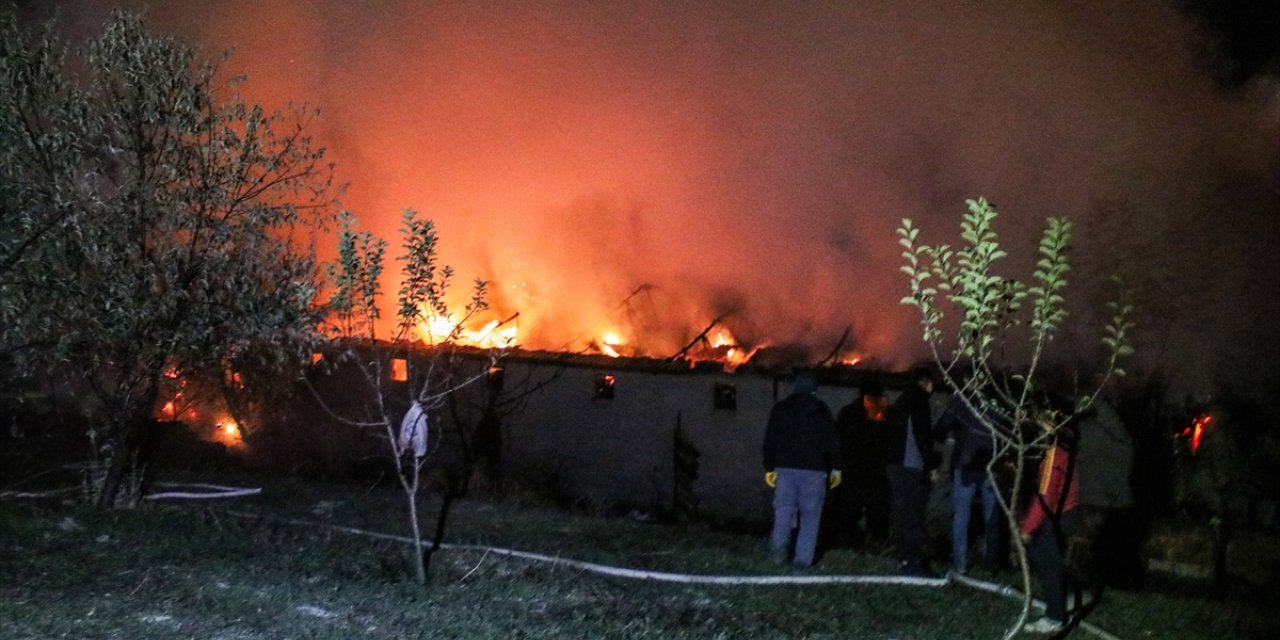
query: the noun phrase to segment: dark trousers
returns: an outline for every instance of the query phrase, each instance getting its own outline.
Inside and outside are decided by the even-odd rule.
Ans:
[[[871,542],[882,541],[888,537],[890,514],[887,489],[880,486],[885,484],[884,477],[868,480],[860,480],[871,486],[860,492],[855,491],[849,496],[848,517],[854,528],[862,520],[863,525],[859,542],[863,544]]]
[[[891,498],[892,533],[898,561],[914,567],[922,566],[922,549],[925,536],[925,513],[929,491],[929,485],[925,473],[918,469],[911,469],[896,465],[889,465],[887,469]]]
[[[1071,510],[1056,518],[1050,518],[1034,533],[1028,551],[1031,567],[1041,586],[1041,594],[1046,606],[1046,617],[1061,622],[1066,622],[1066,604],[1069,582],[1069,578],[1065,562],[1067,541],[1079,524],[1079,516],[1076,510]]]
[[[867,477],[855,476],[846,476],[843,484],[833,492],[834,498],[831,502],[832,517],[824,517],[824,540],[828,547],[850,546],[859,548],[880,543],[888,539],[890,518],[889,495],[886,478],[882,475]]]

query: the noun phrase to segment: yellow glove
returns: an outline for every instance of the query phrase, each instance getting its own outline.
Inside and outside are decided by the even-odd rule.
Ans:
[[[840,485],[842,481],[842,471],[837,469],[830,472],[828,478],[828,482],[829,488],[834,489]]]
[[[764,480],[766,485],[771,488],[775,488],[777,483],[777,475],[776,471],[767,471],[764,476]]]

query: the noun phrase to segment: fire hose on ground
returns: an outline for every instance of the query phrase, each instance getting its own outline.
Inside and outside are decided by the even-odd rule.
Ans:
[[[968,587],[1021,601],[1023,593],[1012,586],[979,580],[966,576],[953,576],[949,578],[928,578],[909,576],[863,575],[783,575],[761,576],[726,576],[664,572],[626,568],[500,547],[470,544],[441,543],[438,548],[468,551],[474,551],[550,564],[614,577],[686,584],[737,585],[769,585],[866,584],[941,587],[954,582]],[[355,528],[303,520],[273,518],[272,521],[301,526],[320,527],[339,532],[408,544],[414,543],[411,538]],[[1120,640],[1118,637],[1086,621],[1079,621],[1079,627],[1104,640]],[[229,511],[231,516],[255,519],[262,516],[250,513]],[[1033,606],[1042,611],[1045,607],[1042,600],[1032,599]],[[431,545],[431,541],[423,540],[422,545]]]
[[[942,587],[953,583],[1012,599],[1023,599],[1023,592],[1011,586],[958,575],[942,578],[883,575],[790,575],[734,576],[676,573],[626,568],[501,547],[473,544],[441,543],[437,548],[477,552],[544,563],[619,578],[686,584],[731,585],[834,585],[858,584]],[[261,487],[235,487],[198,483],[158,483],[156,485],[174,490],[148,494],[146,500],[177,500],[229,498],[260,494]],[[270,521],[305,527],[317,527],[358,536],[410,544],[414,541],[408,537],[325,523],[289,518],[265,517],[259,514],[229,510],[226,514],[239,518]],[[1117,637],[1086,621],[1079,621],[1079,627],[1104,640],[1121,640]],[[5,492],[0,497],[37,497],[48,494]],[[1044,603],[1040,600],[1032,600],[1033,606],[1043,611]],[[422,545],[432,545],[432,541],[423,540]],[[197,490],[177,490],[185,488]]]

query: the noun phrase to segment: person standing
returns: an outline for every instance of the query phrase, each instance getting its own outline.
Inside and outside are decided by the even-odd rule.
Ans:
[[[873,548],[887,540],[889,531],[889,490],[885,470],[888,429],[886,422],[887,402],[881,386],[872,380],[861,385],[860,397],[841,409],[835,419],[837,435],[841,450],[840,467],[844,476],[844,483],[833,493],[836,504],[835,515],[830,525],[832,542],[847,543],[857,549]]]
[[[1052,446],[1046,452],[1041,462],[1038,490],[1020,524],[1020,535],[1027,548],[1030,565],[1040,584],[1046,609],[1044,617],[1024,625],[1024,631],[1036,633],[1055,633],[1061,630],[1066,620],[1068,580],[1065,559],[1068,539],[1078,529],[1080,517],[1078,511],[1080,485],[1075,456],[1078,435],[1075,424],[1058,427]]]
[[[784,564],[790,554],[793,523],[798,523],[793,562],[799,569],[811,566],[815,560],[823,506],[827,489],[838,486],[842,478],[838,463],[839,452],[831,409],[816,396],[817,382],[812,372],[800,372],[795,376],[792,393],[774,405],[767,424],[763,446],[763,460],[766,484],[775,490],[773,502],[773,520],[769,543],[770,558]]]
[[[1133,433],[1125,424],[1111,402],[1106,397],[1099,397],[1079,418],[1080,443],[1077,452],[1080,462],[1080,504],[1097,515],[1098,523],[1091,540],[1089,560],[1085,567],[1095,589],[1111,586],[1136,588],[1145,568],[1142,548],[1147,539],[1147,519],[1137,507],[1132,480],[1134,476],[1136,443]]]
[[[930,399],[934,382],[933,373],[925,367],[913,372],[910,384],[889,407],[888,416],[890,434],[886,472],[890,487],[892,534],[900,573],[917,577],[933,577],[924,566],[922,549],[925,537],[925,513],[930,488],[937,479],[938,455],[934,452]]]
[[[981,502],[984,543],[982,549],[983,568],[992,573],[999,569],[1002,525],[998,521],[999,513],[995,485],[987,468],[993,457],[994,444],[989,427],[964,397],[957,393],[952,395],[938,421],[937,428],[938,435],[951,441],[950,467],[952,478],[952,525],[951,529],[952,571],[963,576],[969,571],[968,556],[970,523],[975,498]],[[969,401],[982,401],[978,398]]]

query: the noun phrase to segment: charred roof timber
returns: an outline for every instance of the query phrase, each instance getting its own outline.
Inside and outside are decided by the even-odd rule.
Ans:
[[[602,354],[585,354],[512,348],[501,352],[499,370],[509,365],[518,364],[594,369],[615,376],[626,372],[658,373],[670,375],[710,375],[738,377],[761,377],[784,381],[802,369],[814,372],[821,386],[858,388],[870,383],[886,390],[903,389],[910,383],[910,372],[892,372],[840,364],[812,366],[796,366],[797,354],[786,352],[785,347],[780,347],[781,357],[772,357],[768,354],[730,370],[720,361],[623,356],[615,357]],[[460,357],[488,361],[495,353],[491,349],[453,345],[426,346],[421,343],[382,344],[378,346],[396,358],[406,359],[411,363],[419,358],[428,357],[437,350],[446,349]],[[358,351],[364,349],[354,341],[343,346]],[[501,372],[496,380],[490,378],[490,383],[501,384]]]

